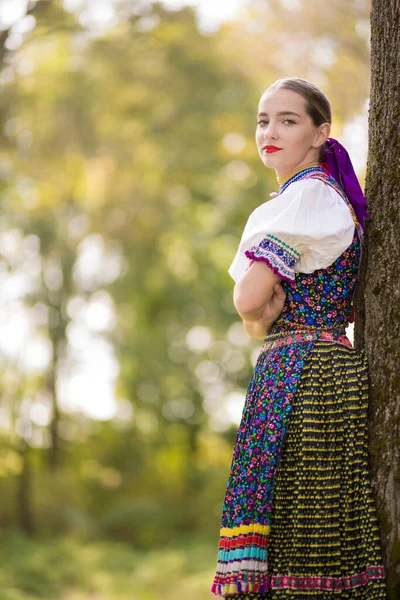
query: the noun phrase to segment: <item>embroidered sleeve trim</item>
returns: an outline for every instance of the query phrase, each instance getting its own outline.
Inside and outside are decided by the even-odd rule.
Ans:
[[[248,250],[245,251],[245,256],[252,260],[265,262],[281,279],[291,282],[295,282],[295,273],[293,269],[294,265],[300,257],[300,253],[290,246],[272,234],[267,234],[257,246],[253,246]]]

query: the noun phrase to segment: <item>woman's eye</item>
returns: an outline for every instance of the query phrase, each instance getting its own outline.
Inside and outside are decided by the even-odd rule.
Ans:
[[[283,122],[286,123],[291,124],[295,124],[295,123],[294,121],[290,119],[287,119]]]
[[[269,123],[265,120],[260,120],[259,122],[258,120],[258,125],[264,126],[262,125],[267,124]]]

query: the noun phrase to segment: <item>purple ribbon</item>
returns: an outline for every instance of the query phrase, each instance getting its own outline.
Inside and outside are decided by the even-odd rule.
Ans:
[[[349,155],[345,148],[334,138],[327,138],[324,148],[325,152],[327,166],[330,174],[341,187],[350,201],[355,211],[358,220],[363,230],[364,228],[364,219],[372,217],[367,211],[367,207],[365,198],[355,172]]]

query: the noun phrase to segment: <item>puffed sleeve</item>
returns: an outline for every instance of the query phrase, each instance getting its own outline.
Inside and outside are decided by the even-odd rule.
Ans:
[[[235,257],[228,271],[232,278],[237,282],[243,275],[249,265],[249,260],[263,261],[282,279],[290,282],[294,281],[296,272],[308,273],[330,266],[352,243],[355,225],[350,208],[338,192],[328,184],[316,179],[308,179],[292,183],[282,194],[275,197],[255,209],[248,219]]]

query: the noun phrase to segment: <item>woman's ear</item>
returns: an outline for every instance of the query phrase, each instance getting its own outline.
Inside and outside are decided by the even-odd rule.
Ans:
[[[313,145],[313,147],[320,148],[324,143],[329,136],[330,134],[331,127],[330,123],[322,123],[324,124],[320,125],[316,134],[315,139]]]

